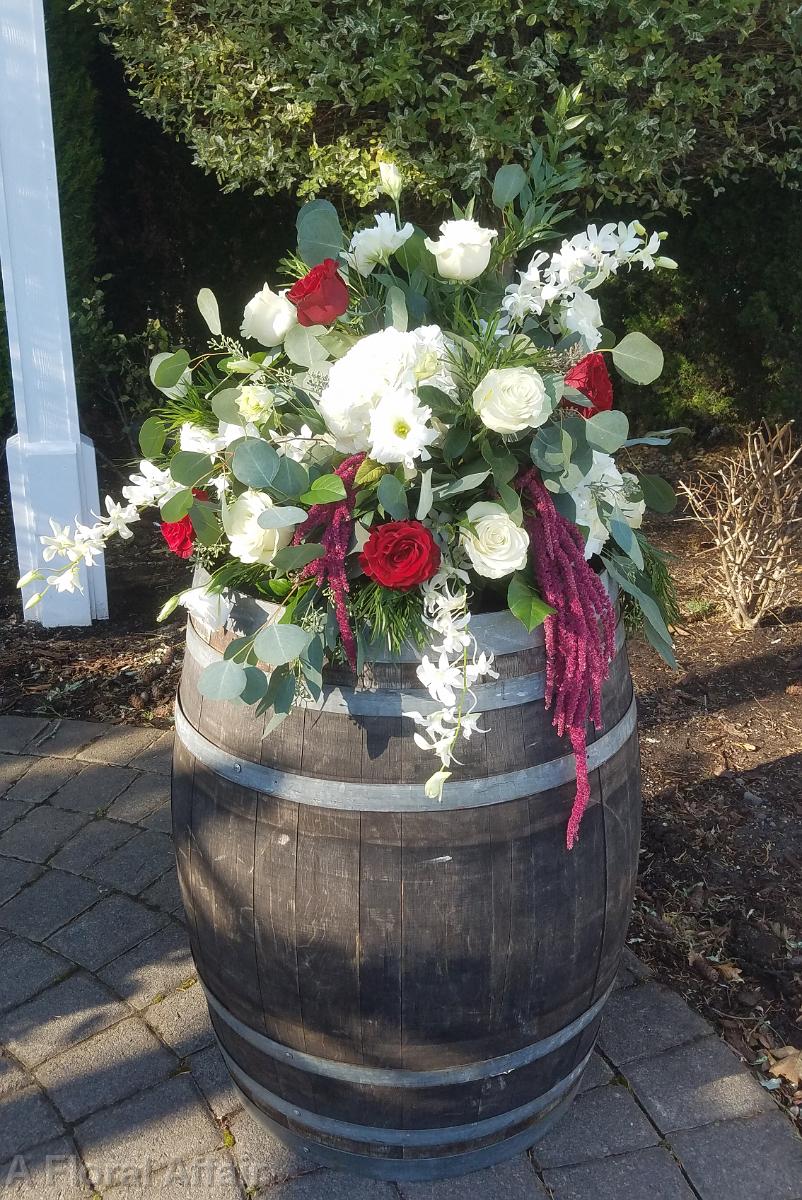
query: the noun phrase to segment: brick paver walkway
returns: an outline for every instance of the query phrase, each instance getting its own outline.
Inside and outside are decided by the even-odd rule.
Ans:
[[[0,1192],[1,1200],[136,1200],[152,1196],[167,1200],[266,1196],[271,1200],[565,1200],[802,1200],[802,1142],[770,1097],[709,1026],[675,994],[651,981],[633,958],[622,972],[583,1091],[568,1116],[532,1153],[509,1164],[445,1184],[392,1185],[339,1176],[297,1157],[270,1138],[241,1108],[218,1055],[188,948],[169,837],[168,781],[171,735],[148,729],[5,716],[0,722]]]

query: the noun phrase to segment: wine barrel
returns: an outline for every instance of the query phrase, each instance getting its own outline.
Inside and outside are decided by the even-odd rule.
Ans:
[[[530,635],[508,612],[476,616],[471,625],[481,648],[494,653],[500,678],[475,688],[485,732],[461,744],[462,758],[440,801],[427,799],[422,785],[437,763],[412,740],[413,722],[405,713],[431,704],[415,675],[416,652],[373,656],[358,679],[345,669],[327,670],[323,694],[267,735],[253,708],[202,698],[196,687],[200,669],[219,658],[229,640],[263,623],[265,604],[243,600],[224,633],[191,620],[176,712],[173,817],[179,876],[195,960],[224,1059],[248,1109],[296,1152],[355,1173],[391,1180],[445,1178],[501,1162],[536,1141],[570,1105],[592,1052],[604,1004],[613,985],[628,923],[638,857],[640,797],[635,705],[622,632],[603,696],[603,730],[590,741],[591,800],[574,850],[565,848],[565,831],[575,786],[575,760],[544,709],[544,647],[541,629]]]

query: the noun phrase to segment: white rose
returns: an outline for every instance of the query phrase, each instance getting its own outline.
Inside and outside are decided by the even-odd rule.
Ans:
[[[497,237],[497,231],[484,228],[472,219],[444,221],[440,227],[441,238],[436,242],[427,238],[423,245],[436,257],[438,273],[444,278],[460,281],[469,281],[481,275],[489,263],[492,240]]]
[[[380,213],[375,216],[375,226],[355,232],[351,239],[347,261],[364,277],[368,277],[378,263],[388,263],[390,255],[396,252],[415,233],[412,224],[408,222],[399,229],[394,215],[389,213]]]
[[[552,406],[540,374],[532,368],[510,368],[491,369],[473,391],[473,407],[486,427],[501,434],[510,434],[542,425],[551,414]]]
[[[494,579],[501,578],[523,568],[526,564],[529,542],[528,534],[516,524],[502,506],[491,502],[478,502],[469,507],[466,514],[473,527],[462,529],[462,542],[475,571],[484,577]]]
[[[267,284],[248,302],[244,311],[241,333],[244,338],[253,338],[266,348],[274,347],[282,343],[288,332],[297,322],[297,315],[295,307],[286,297],[286,292],[274,293]]]
[[[290,526],[279,529],[263,529],[258,522],[259,516],[274,505],[272,499],[264,493],[248,489],[244,492],[230,505],[223,499],[222,510],[222,524],[229,539],[232,556],[246,563],[260,563],[268,565],[278,551],[290,542],[293,530]]]

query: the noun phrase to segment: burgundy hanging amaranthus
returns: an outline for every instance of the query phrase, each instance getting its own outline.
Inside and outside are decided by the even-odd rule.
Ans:
[[[601,692],[615,649],[615,613],[604,584],[585,559],[583,538],[578,528],[561,515],[534,468],[519,477],[518,486],[530,505],[524,521],[529,536],[534,573],[544,600],[555,610],[544,622],[546,657],[546,707],[553,707],[553,724],[559,735],[568,734],[576,760],[576,793],[567,828],[566,843],[572,849],[590,794],[587,760],[586,725],[589,716],[597,730],[601,728]]]
[[[292,544],[300,545],[309,533],[321,526],[325,528],[320,540],[325,552],[323,556],[307,564],[300,573],[301,580],[314,575],[319,588],[327,584],[331,593],[344,650],[350,665],[355,671],[357,662],[356,643],[349,623],[345,600],[349,587],[345,569],[345,562],[353,529],[354,484],[357,473],[366,455],[360,452],[344,460],[333,472],[342,480],[346,491],[345,499],[329,503],[315,504],[310,508],[306,519],[296,530]]]

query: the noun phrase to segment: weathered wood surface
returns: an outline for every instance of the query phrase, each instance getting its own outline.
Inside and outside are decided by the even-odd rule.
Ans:
[[[355,811],[286,801],[221,778],[177,744],[174,768],[174,821],[179,874],[198,971],[209,994],[215,1028],[242,1094],[289,1141],[355,1170],[395,1178],[450,1174],[496,1160],[534,1140],[574,1091],[601,1019],[601,1004],[615,976],[627,925],[637,865],[640,803],[637,740],[634,732],[591,776],[592,796],[575,850],[565,850],[565,829],[575,783],[483,807],[434,810],[430,803],[414,812]],[[409,718],[300,710],[267,737],[251,709],[211,703],[197,693],[197,664],[188,657],[178,699],[184,716],[204,737],[243,759],[322,781],[343,781],[376,786],[423,782],[432,771],[432,758],[413,745]],[[488,712],[457,776],[486,779],[491,801],[494,777],[568,754],[541,701]],[[603,697],[604,729],[615,727],[630,709],[632,689],[624,647],[615,658]],[[377,664],[357,685],[390,690],[414,686],[408,664]],[[541,646],[496,659],[512,679],[543,669]],[[201,632],[211,652],[222,653],[222,639]]]

